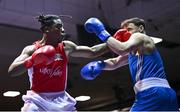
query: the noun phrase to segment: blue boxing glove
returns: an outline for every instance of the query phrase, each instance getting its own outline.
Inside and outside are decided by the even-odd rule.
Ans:
[[[95,61],[91,62],[84,66],[81,70],[81,75],[84,79],[88,80],[92,80],[96,78],[101,72],[102,70],[105,66],[105,62],[103,61]]]
[[[106,31],[104,26],[102,22],[96,18],[90,18],[85,22],[85,26],[84,24],[85,28],[85,30],[90,33],[95,33],[103,42],[107,41],[107,40],[111,35]]]

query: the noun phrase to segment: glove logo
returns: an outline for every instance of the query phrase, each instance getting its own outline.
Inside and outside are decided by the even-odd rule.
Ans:
[[[59,53],[55,54],[55,61],[64,60],[61,58],[61,54],[57,54]]]

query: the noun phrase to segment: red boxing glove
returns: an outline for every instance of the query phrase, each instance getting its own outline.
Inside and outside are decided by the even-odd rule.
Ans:
[[[131,34],[127,29],[119,29],[114,35],[113,37],[118,40],[122,42],[124,42],[128,40],[130,38]]]
[[[34,65],[42,64],[47,65],[53,62],[55,58],[56,51],[54,47],[50,45],[46,45],[36,50],[29,58],[25,59],[25,60],[24,64],[26,68],[29,68],[33,66]]]

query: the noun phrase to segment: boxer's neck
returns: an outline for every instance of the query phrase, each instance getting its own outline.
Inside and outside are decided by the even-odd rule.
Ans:
[[[51,45],[55,46],[62,41],[60,37],[51,36],[46,34],[43,34],[43,38],[41,40],[41,44],[44,45]]]

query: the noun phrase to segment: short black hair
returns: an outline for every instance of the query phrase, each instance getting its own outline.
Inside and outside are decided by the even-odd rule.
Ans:
[[[60,19],[61,23],[59,24],[63,24],[59,16],[57,15],[50,14],[46,15],[42,15],[42,14],[37,17],[38,20],[41,24],[41,29],[40,27],[41,31],[45,32],[43,31],[45,31],[45,27],[49,27],[53,25],[53,24],[57,24],[56,23],[54,20]]]
[[[122,22],[121,24],[121,28],[125,27],[126,26],[130,23],[132,23],[136,25],[137,26],[143,25],[143,26],[145,30],[145,21],[143,19],[136,17],[128,19],[127,19]]]

